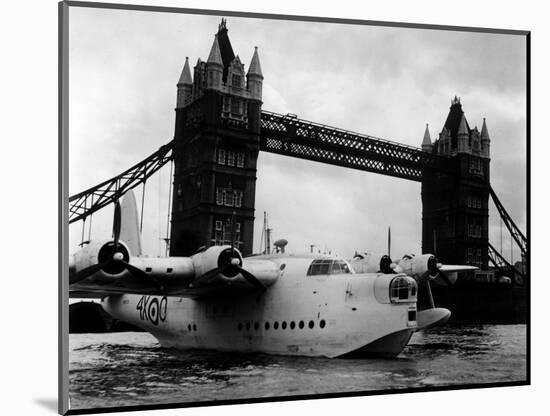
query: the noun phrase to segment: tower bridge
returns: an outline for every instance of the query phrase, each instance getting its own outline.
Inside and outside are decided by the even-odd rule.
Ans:
[[[505,258],[490,245],[488,236],[489,196],[493,198],[500,216],[524,255],[528,250],[526,238],[509,216],[490,185],[490,139],[485,118],[480,131],[470,127],[457,97],[452,100],[448,116],[438,139],[432,142],[427,125],[420,149],[410,146],[301,119],[291,114],[284,115],[262,110],[263,75],[256,47],[246,73],[244,65],[232,49],[225,20],[221,21],[206,62],[198,59],[192,75],[187,57],[177,87],[175,138],[143,160],[117,176],[69,198],[69,223],[82,220],[120,197],[128,190],[145,183],[149,177],[170,161],[174,162],[170,246],[170,255],[191,255],[201,246],[230,243],[231,218],[235,218],[237,244],[244,255],[252,254],[256,177],[258,153],[263,151],[420,182],[422,187],[422,252],[434,252],[447,263],[472,264],[486,270],[491,262],[497,268],[506,266]]]

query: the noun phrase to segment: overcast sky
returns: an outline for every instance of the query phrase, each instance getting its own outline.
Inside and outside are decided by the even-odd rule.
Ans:
[[[524,36],[503,35],[228,17],[227,24],[233,49],[247,67],[257,45],[264,76],[263,110],[296,114],[302,118],[419,147],[428,122],[433,140],[441,130],[453,96],[460,96],[469,125],[480,129],[485,116],[491,139],[491,184],[520,229],[526,230],[526,53]],[[71,7],[69,42],[69,105],[70,169],[69,186],[71,195],[113,176],[141,160],[173,138],[176,86],[186,55],[193,66],[199,56],[206,60],[221,17]],[[255,250],[259,248],[263,211],[267,211],[274,239],[287,238],[291,252],[308,251],[310,243],[349,258],[355,250],[385,253],[387,228],[392,227],[392,255],[421,251],[421,212],[420,183],[260,152],[258,163],[256,203]],[[145,196],[143,244],[146,255],[164,255],[168,207],[169,171],[165,168],[148,181]],[[99,239],[111,236],[112,206],[93,216],[91,237]],[[500,219],[491,203],[490,220],[490,241],[500,247]],[[73,252],[82,238],[82,222],[70,225],[70,247]],[[510,236],[503,231],[504,254],[510,259]],[[141,201],[141,188],[135,194]],[[514,261],[520,256],[516,248]],[[88,238],[88,222],[84,234]]]

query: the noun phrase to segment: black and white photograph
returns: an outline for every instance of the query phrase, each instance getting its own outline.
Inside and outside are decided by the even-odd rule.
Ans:
[[[66,187],[64,269],[61,294],[65,367],[64,411],[81,413],[295,400],[486,387],[522,386],[530,384],[529,96],[530,32],[522,30],[443,26],[201,10],[128,7],[66,2],[60,4],[62,71],[64,75],[62,161]]]

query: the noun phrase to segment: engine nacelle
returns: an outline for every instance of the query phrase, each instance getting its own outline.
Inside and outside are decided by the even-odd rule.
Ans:
[[[219,274],[230,279],[235,277],[239,273],[236,268],[226,267],[232,263],[241,267],[243,261],[242,256],[238,250],[227,245],[224,246],[212,246],[201,252],[196,254],[191,257],[194,267],[196,277],[201,276],[212,270],[217,268],[224,269],[224,273]]]
[[[378,255],[367,253],[357,253],[350,262],[350,264],[356,273],[375,273],[379,272],[386,273],[394,273],[391,271],[392,259],[387,255]]]
[[[77,273],[89,267],[103,263],[112,258],[115,254],[115,250],[114,241],[110,240],[98,240],[96,241],[91,241],[85,245],[80,250],[69,256],[69,272],[70,282],[73,283],[76,278]],[[107,266],[99,272],[106,277],[110,276],[114,277],[122,274],[126,270],[120,265],[114,263]],[[130,249],[120,240],[116,252],[121,254],[121,260],[128,262],[131,257]]]
[[[423,275],[427,272],[429,272],[428,278],[434,279],[438,276],[437,267],[437,260],[434,255],[428,254],[423,254],[418,256],[412,255],[405,255],[399,262],[395,270],[397,272],[404,273],[407,275],[417,278]]]

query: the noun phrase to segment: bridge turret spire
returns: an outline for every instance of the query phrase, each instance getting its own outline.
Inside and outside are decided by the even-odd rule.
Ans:
[[[210,51],[209,56],[207,60],[207,64],[211,65],[215,64],[221,66],[223,69],[223,63],[222,59],[219,45],[218,40],[218,36],[216,33],[215,38]]]
[[[255,99],[261,100],[262,96],[262,87],[264,78],[262,72],[259,58],[258,53],[258,48],[256,45],[254,52],[247,75],[247,83],[248,89],[251,93],[251,97]]]
[[[222,80],[224,68],[219,45],[218,40],[218,35],[216,34],[206,65],[207,79],[207,88],[218,89],[222,88]]]
[[[251,75],[255,75],[263,78],[263,74],[262,71],[258,54],[258,48],[259,47],[255,46],[254,54],[253,54],[247,75],[249,76]]]
[[[469,152],[469,131],[464,113],[462,115],[459,126],[457,134],[457,152]]]
[[[429,126],[427,123],[421,147],[423,151],[430,152],[432,151],[433,146],[431,141],[431,137],[429,131]]]
[[[185,63],[179,80],[177,84],[177,108],[184,107],[192,101],[192,94],[193,84],[189,64],[189,59],[190,58],[186,57]]]
[[[482,156],[489,158],[490,156],[490,139],[486,123],[486,119],[484,117],[483,119],[483,123],[481,133],[481,145],[482,151],[481,149]]]

